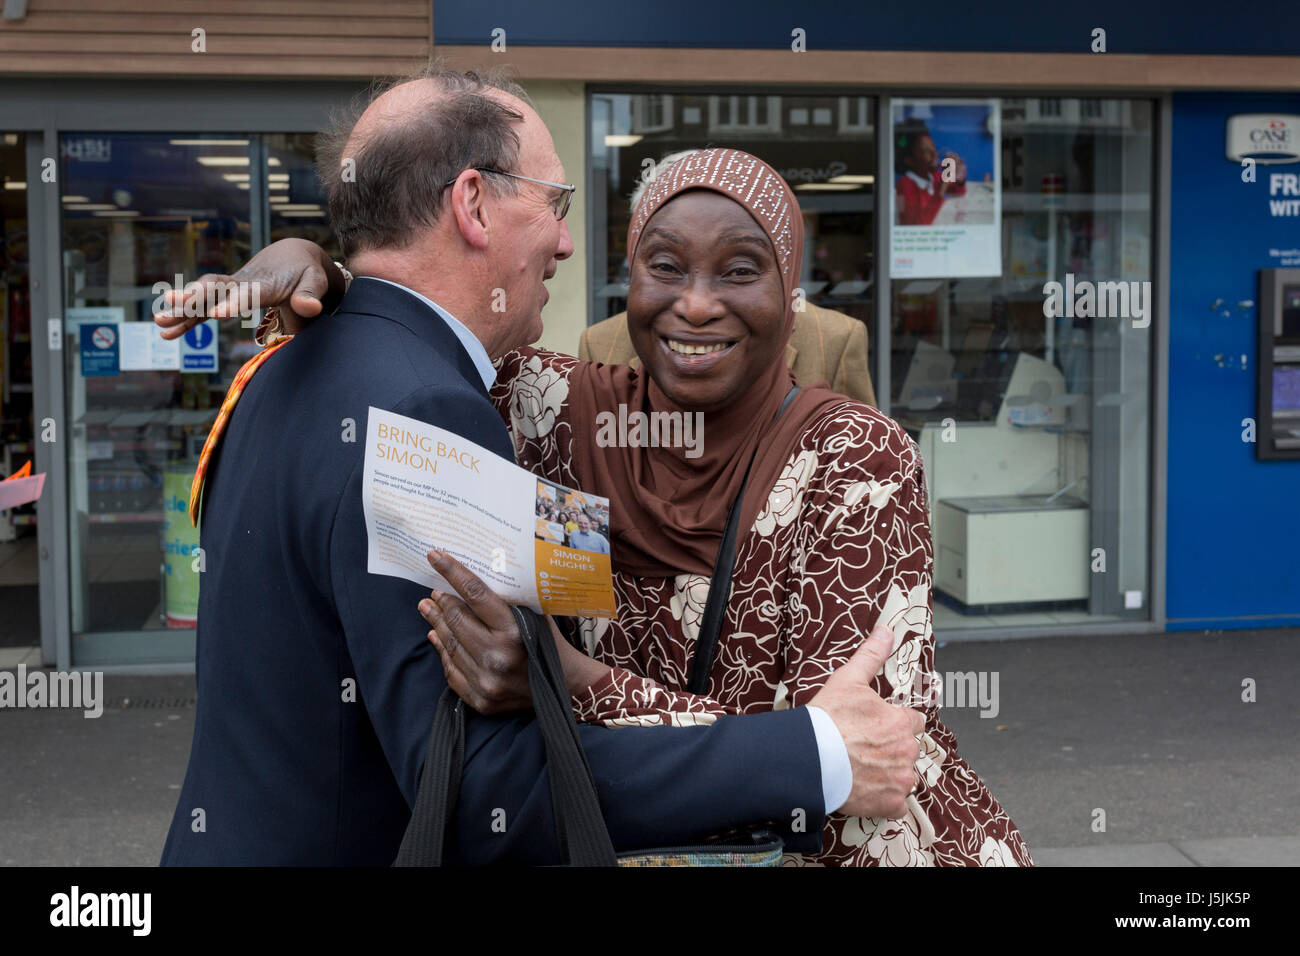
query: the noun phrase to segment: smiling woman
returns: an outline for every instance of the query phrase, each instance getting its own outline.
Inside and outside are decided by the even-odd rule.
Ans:
[[[930,598],[932,556],[922,463],[915,445],[895,422],[818,384],[801,389],[778,418],[794,380],[781,358],[793,326],[794,290],[801,272],[803,226],[797,202],[782,178],[756,157],[734,150],[710,148],[662,169],[634,211],[628,234],[630,274],[628,328],[644,370],[580,362],[556,353],[524,348],[504,357],[492,396],[512,428],[518,462],[546,478],[611,498],[611,554],[618,614],[614,620],[582,619],[579,630],[586,653],[609,667],[606,675],[573,700],[579,719],[611,726],[709,724],[722,715],[802,706],[880,624],[893,628],[895,648],[872,686],[880,696],[925,712],[916,787],[902,819],[871,819],[829,814],[821,854],[787,862],[838,865],[1031,865],[1018,830],[958,752],[931,696],[935,673]],[[735,569],[713,666],[703,694],[686,691],[727,513],[741,498]],[[700,415],[703,422],[703,455],[678,447],[601,441],[600,423],[618,408],[632,413]]]

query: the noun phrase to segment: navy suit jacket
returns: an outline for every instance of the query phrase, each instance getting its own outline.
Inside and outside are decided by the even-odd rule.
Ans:
[[[367,542],[360,491],[369,405],[446,428],[513,462],[510,437],[467,353],[443,319],[408,292],[376,281],[357,279],[335,315],[315,323],[267,362],[246,386],[206,480],[201,536],[206,566],[201,578],[196,668],[198,703],[190,762],[161,861],[166,865],[389,865],[396,855],[416,794],[435,704],[447,684],[416,605],[428,593],[418,583],[367,573]],[[824,812],[816,740],[805,708],[721,719],[713,727],[579,729],[616,848],[629,849],[686,844],[725,828],[772,819],[795,851],[817,851]],[[559,862],[542,741],[531,713],[494,718],[470,714],[456,826],[449,840],[448,860],[463,864]]]

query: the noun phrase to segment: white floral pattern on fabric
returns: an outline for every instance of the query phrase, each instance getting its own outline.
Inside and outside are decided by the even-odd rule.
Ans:
[[[787,526],[799,516],[804,492],[817,465],[817,455],[813,450],[799,452],[785,467],[775,483],[763,508],[756,519],[754,527],[760,535],[770,535],[775,528]]]
[[[938,783],[942,770],[943,763],[947,758],[947,752],[926,732],[921,735],[920,744],[920,752],[915,768],[921,776],[923,785],[927,787],[933,787]]]
[[[608,619],[579,618],[579,633],[584,652],[590,657],[594,657],[602,636],[607,629],[610,623]]]
[[[916,768],[921,783],[900,820],[866,820],[835,813],[826,818],[819,855],[785,854],[784,865],[925,866],[1034,865],[1016,825],[958,752],[956,739],[939,718],[931,608],[932,547],[923,467],[915,444],[895,422],[875,410],[846,399],[810,422],[754,526],[740,534],[724,629],[705,696],[685,692],[709,580],[697,574],[651,580],[614,572],[617,619],[579,622],[586,652],[612,668],[608,677],[572,701],[578,720],[610,726],[686,726],[714,722],[718,716],[805,706],[834,670],[848,660],[878,621],[894,628],[894,649],[871,685],[882,698],[912,700],[926,716]],[[519,464],[548,479],[573,487],[572,428],[566,404],[556,412],[549,399],[578,363],[572,357],[526,349],[506,355],[492,397],[512,430]],[[525,423],[514,421],[523,408],[535,409]]]
[[[569,389],[568,378],[555,369],[544,365],[539,356],[534,356],[517,368],[511,392],[510,413],[510,425],[522,435],[528,438],[538,438],[550,433],[567,398]]]
[[[789,696],[789,689],[785,683],[781,680],[777,685],[772,707],[772,711],[777,711],[790,709]]]
[[[844,492],[844,507],[852,509],[865,497],[868,501],[869,507],[875,510],[885,506],[900,487],[899,483],[891,482],[881,483],[873,480],[855,482],[849,485]]]
[[[925,682],[920,676],[922,652],[925,642],[932,640],[928,587],[923,583],[918,583],[906,595],[896,586],[891,589],[885,602],[878,624],[892,629],[894,639],[893,652],[885,662],[883,672],[886,679],[896,692],[895,702],[908,706],[923,705]]]
[[[675,577],[673,594],[670,603],[670,610],[674,619],[680,622],[685,637],[693,643],[698,639],[701,623],[709,593],[711,581],[709,577],[696,574],[683,574]]]
[[[1010,847],[1005,842],[988,836],[982,846],[980,852],[980,866],[1015,867],[1019,866]]]

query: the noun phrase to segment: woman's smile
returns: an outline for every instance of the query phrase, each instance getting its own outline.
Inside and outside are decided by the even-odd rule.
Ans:
[[[659,343],[672,370],[679,374],[690,374],[709,371],[715,368],[731,354],[737,344],[736,340],[705,339],[674,336],[660,336]]]

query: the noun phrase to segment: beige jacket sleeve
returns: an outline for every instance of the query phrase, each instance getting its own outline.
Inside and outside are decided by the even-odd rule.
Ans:
[[[845,347],[831,384],[835,391],[874,407],[877,405],[869,367],[866,324],[855,320],[852,325]]]

